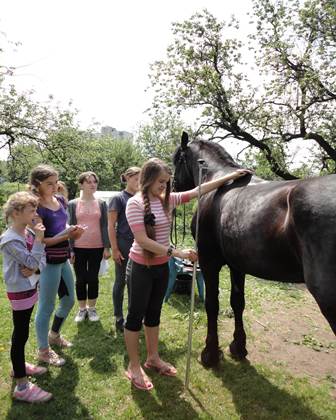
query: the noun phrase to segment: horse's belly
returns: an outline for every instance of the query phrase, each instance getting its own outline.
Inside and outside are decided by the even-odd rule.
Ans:
[[[287,270],[280,266],[276,267],[277,266],[271,266],[273,267],[260,268],[252,267],[249,269],[248,267],[245,273],[264,279],[282,282],[304,283],[303,272],[295,267],[291,267],[287,266]]]
[[[234,253],[231,247],[224,246],[224,252],[225,260],[229,266],[241,272],[265,279],[287,282],[303,282],[303,272],[301,263],[296,256],[290,249],[283,246],[277,248],[274,243],[269,245],[269,247],[258,248],[257,244],[246,248],[246,243],[242,242],[240,247],[236,240]]]

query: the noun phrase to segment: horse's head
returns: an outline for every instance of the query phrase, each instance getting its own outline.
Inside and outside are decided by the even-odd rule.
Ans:
[[[175,191],[185,191],[194,188],[196,184],[194,179],[193,160],[192,152],[188,146],[188,134],[183,131],[181,139],[181,144],[175,151],[173,157],[173,161],[175,169],[174,174],[174,179],[173,183]]]
[[[185,191],[193,188],[198,185],[199,175],[199,159],[204,160],[207,166],[207,170],[204,174],[206,180],[212,179],[213,176],[225,175],[242,167],[236,163],[221,145],[207,140],[194,140],[188,143],[188,134],[184,131],[181,138],[181,145],[175,151],[173,157],[173,161],[175,169],[174,178],[174,189],[177,191]],[[249,174],[233,182],[229,189],[247,185],[251,179],[251,175]]]

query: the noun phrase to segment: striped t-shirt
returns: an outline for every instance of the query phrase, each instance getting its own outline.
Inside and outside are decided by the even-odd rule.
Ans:
[[[163,208],[161,200],[158,198],[150,201],[151,212],[155,215],[155,241],[164,246],[169,246],[170,222],[170,217],[172,209],[181,204],[190,201],[190,196],[188,192],[184,192],[180,193],[170,193],[170,207],[169,218]],[[137,194],[128,200],[126,208],[126,217],[133,234],[140,231],[145,231],[144,218],[144,206],[143,199],[141,194]],[[135,238],[128,257],[139,264],[148,264],[148,260],[143,254],[143,250]],[[149,261],[149,265],[157,265],[165,263],[170,259],[165,255],[163,256],[155,256]]]

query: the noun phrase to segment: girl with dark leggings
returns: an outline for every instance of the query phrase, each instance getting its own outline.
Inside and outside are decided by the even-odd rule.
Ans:
[[[115,265],[115,279],[113,287],[112,296],[114,309],[115,323],[116,331],[123,332],[124,328],[123,303],[124,297],[124,292],[126,281],[126,268],[128,260],[128,255],[134,239],[132,232],[127,222],[125,213],[127,202],[138,190],[140,167],[129,167],[121,176],[121,181],[126,184],[125,189],[112,197],[109,203],[108,212],[108,230],[112,251],[112,255]]]
[[[98,277],[100,265],[102,258],[107,259],[110,257],[110,244],[108,236],[107,223],[107,206],[105,202],[94,197],[98,184],[98,176],[93,172],[89,171],[80,174],[78,180],[81,191],[81,197],[69,202],[68,207],[69,223],[75,225],[78,223],[86,228],[83,234],[78,240],[70,241],[72,250],[71,257],[73,263],[76,276],[76,292],[79,306],[79,310],[75,318],[75,322],[83,322],[87,316],[93,322],[99,321],[99,316],[96,309],[96,304],[99,292],[99,281]]]
[[[37,277],[34,273],[41,268],[44,261],[44,247],[42,243],[45,229],[41,223],[34,224],[34,220],[37,216],[36,209],[39,201],[28,192],[20,192],[10,196],[4,207],[6,219],[11,218],[12,225],[1,237],[0,247],[3,254],[3,273],[7,291],[7,295],[12,307],[13,330],[10,354],[13,367],[13,375],[16,381],[13,398],[30,403],[47,401],[52,398],[52,394],[43,390],[28,380],[27,376],[40,375],[46,372],[46,368],[25,362],[25,345],[29,336],[29,328],[32,311],[38,298],[37,285]],[[27,225],[35,226],[28,230]]]

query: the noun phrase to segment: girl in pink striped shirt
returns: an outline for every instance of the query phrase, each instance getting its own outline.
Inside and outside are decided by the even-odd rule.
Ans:
[[[6,219],[10,218],[12,223],[1,237],[0,246],[3,256],[3,271],[8,297],[12,307],[13,325],[14,326],[10,353],[13,367],[13,375],[17,384],[12,395],[16,399],[28,402],[41,402],[48,401],[53,395],[43,390],[36,385],[28,381],[27,375],[39,375],[47,372],[46,368],[33,365],[25,362],[25,345],[29,335],[29,324],[34,305],[38,299],[36,271],[42,268],[41,264],[45,258],[44,246],[42,242],[45,228],[40,222],[33,225],[34,218],[38,216],[36,212],[38,201],[33,195],[27,192],[19,192],[10,196],[4,207],[4,212]],[[35,226],[28,230],[27,225]]]
[[[197,261],[197,255],[194,250],[188,249],[184,250],[174,249],[169,245],[169,237],[171,217],[171,209],[198,196],[198,188],[180,193],[170,193],[171,172],[169,167],[159,159],[152,158],[143,165],[140,175],[140,192],[128,200],[126,211],[126,217],[134,236],[134,240],[130,253],[126,273],[126,281],[129,291],[129,300],[128,313],[125,326],[125,340],[129,359],[129,363],[126,375],[137,388],[145,390],[151,390],[154,386],[141,367],[138,350],[139,340],[139,332],[144,322],[147,353],[147,359],[143,367],[153,369],[163,375],[170,376],[175,376],[177,372],[175,367],[161,359],[158,352],[159,328],[162,305],[168,282],[169,271],[168,266],[168,261],[171,256]],[[205,183],[201,185],[201,195],[214,190],[229,180],[239,178],[247,173],[243,170],[238,170],[233,173]]]

